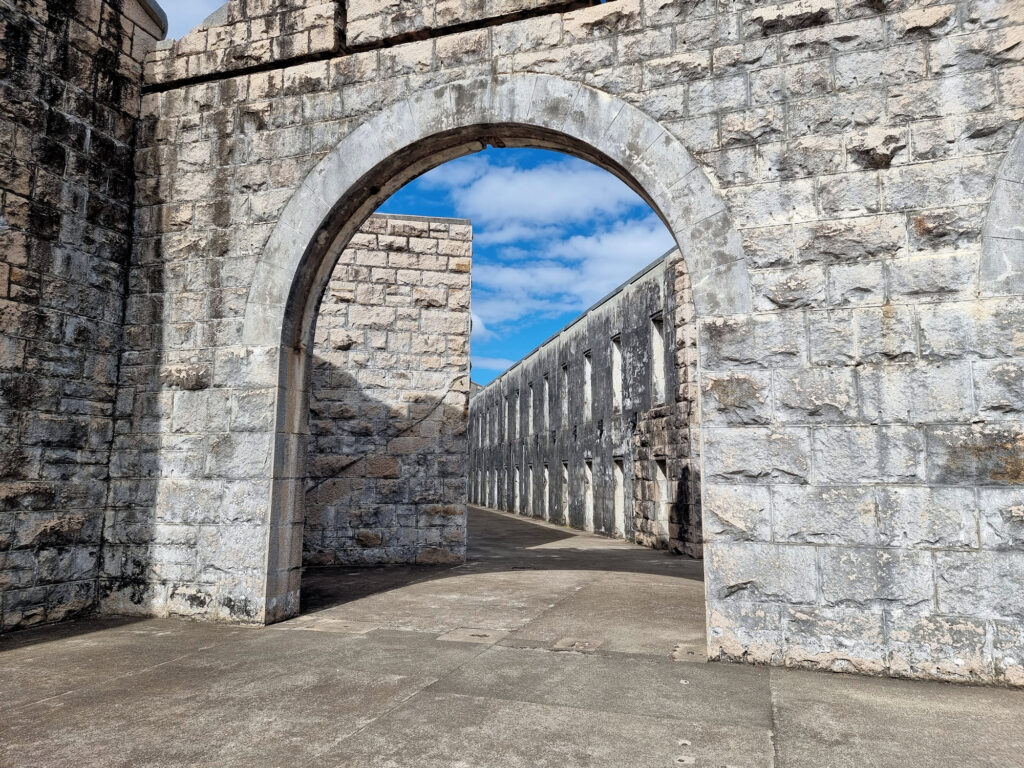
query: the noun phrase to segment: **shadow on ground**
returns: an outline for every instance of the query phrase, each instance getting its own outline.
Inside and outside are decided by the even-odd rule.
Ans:
[[[456,577],[468,573],[497,573],[507,571],[585,571],[658,575],[703,582],[703,562],[659,550],[654,550],[625,542],[506,513],[470,506],[468,522],[468,563],[452,566],[308,567],[304,570],[301,598],[301,613],[315,612],[415,584]]]

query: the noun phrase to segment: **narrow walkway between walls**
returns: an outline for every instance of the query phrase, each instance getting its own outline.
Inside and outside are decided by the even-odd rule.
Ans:
[[[669,768],[686,765],[720,768],[931,768],[936,765],[1019,767],[1024,748],[1024,694],[1019,691],[910,682],[703,662],[704,602],[700,563],[618,541],[475,507],[469,514],[470,562],[461,566],[309,570],[305,579],[303,616],[265,629],[173,620],[87,619],[0,637],[0,766],[56,768],[64,766],[278,768],[312,765],[341,768]]]
[[[386,629],[435,633],[445,639],[466,638],[504,646],[640,654],[705,661],[705,607],[702,563],[617,540],[506,513],[471,506],[468,524],[468,563],[451,567],[403,566],[366,569],[340,568],[307,569],[303,582],[303,616],[279,626],[326,629],[345,626],[353,630]]]

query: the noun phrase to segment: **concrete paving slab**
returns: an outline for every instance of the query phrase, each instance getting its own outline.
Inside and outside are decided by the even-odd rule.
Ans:
[[[431,686],[430,691],[480,696],[491,695],[523,701],[628,715],[655,714],[689,722],[769,728],[771,712],[768,691],[768,672],[764,668],[720,664],[681,665],[668,660],[607,654],[553,653],[546,651],[495,646]]]
[[[996,766],[1024,767],[1024,692],[936,685],[692,661],[703,642],[680,642],[666,653],[673,632],[702,626],[703,594],[698,563],[506,515],[472,511],[470,519],[470,562],[462,567],[320,570],[310,575],[306,614],[276,627],[261,629],[165,620],[92,619],[0,637],[0,768],[246,766],[392,766],[485,768],[489,766],[695,766],[741,768]],[[597,646],[580,654],[578,642]]]
[[[247,628],[164,620],[144,620],[114,617],[96,617],[55,626],[41,627],[0,637],[0,715],[23,705],[63,694],[165,663],[202,649],[232,643],[251,634],[255,630]]]
[[[27,768],[34,766],[94,766],[191,765],[236,766],[306,765],[437,679],[431,672],[447,672],[470,659],[477,649],[415,636],[377,638],[375,643],[352,642],[363,635],[298,632],[274,632],[267,629],[229,647],[220,646],[186,656],[8,712],[0,732],[9,765]],[[404,653],[388,652],[400,639]]]
[[[329,764],[338,768],[567,768],[666,768],[677,765],[680,757],[693,759],[692,765],[764,768],[771,766],[770,738],[767,729],[688,724],[655,714],[632,715],[626,718],[581,709],[431,691],[416,696],[381,720],[344,742]]]
[[[508,634],[504,631],[475,628],[460,628],[441,635],[437,640],[449,642],[463,642],[492,645],[498,642]]]
[[[554,641],[563,637],[581,637],[599,644],[603,650],[627,653],[650,654],[668,658],[680,643],[702,648],[702,659],[706,658],[705,615],[703,608],[703,584],[683,578],[653,577],[648,574],[594,572],[588,572],[588,584],[514,633],[516,640]]]
[[[580,588],[585,580],[583,573],[574,571],[520,571],[474,572],[458,569],[445,572],[432,579],[411,584],[403,589],[383,592],[320,611],[320,616],[375,623],[384,628],[440,634],[464,627],[480,626],[505,631],[519,628]]]
[[[771,680],[779,768],[934,768],[939,765],[978,768],[1019,768],[1024,765],[1024,692],[1013,690],[772,669]]]

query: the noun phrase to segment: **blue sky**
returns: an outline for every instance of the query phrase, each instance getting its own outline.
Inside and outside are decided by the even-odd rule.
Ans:
[[[184,35],[197,26],[216,9],[225,4],[225,0],[166,0],[160,4],[167,14],[169,23],[168,38],[177,39]]]
[[[472,340],[473,380],[486,384],[652,260],[673,246],[670,234],[642,199],[615,177],[586,162],[554,152],[522,149],[490,149],[440,166],[404,187],[379,209],[383,212],[471,219],[474,229],[473,298],[474,331]],[[222,4],[219,0],[177,0],[163,4],[169,15],[169,38],[185,35]]]
[[[483,385],[574,319],[580,313],[674,245],[669,232],[645,202],[616,177],[584,161],[552,151],[494,148],[441,165],[398,191],[378,210],[382,212],[467,218],[474,224],[472,378]]]

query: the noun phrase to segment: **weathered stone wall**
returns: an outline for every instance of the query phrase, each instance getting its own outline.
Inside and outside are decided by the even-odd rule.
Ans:
[[[675,251],[653,263],[476,394],[470,401],[470,500],[476,503],[629,540],[654,547],[701,553],[699,498],[679,488],[691,476],[687,403],[677,403],[681,383],[693,378],[695,371],[677,368],[674,326],[676,270],[683,267]],[[654,317],[662,323],[665,345],[661,363],[654,357]],[[659,489],[656,464],[660,459],[666,467],[666,485]],[[653,380],[659,365],[664,397],[655,395]],[[587,364],[591,370],[589,387],[585,382]]]
[[[429,37],[470,25],[479,25],[483,22],[500,20],[510,21],[535,11],[544,9],[563,10],[595,4],[601,0],[387,0],[348,0],[345,33],[346,44],[350,47],[366,47],[383,43]]]
[[[464,220],[390,216],[371,216],[348,246],[332,276],[318,314],[312,368],[310,434],[303,559],[307,565],[461,562],[465,557],[468,371],[469,367],[471,226]]]
[[[644,190],[676,237],[690,276],[699,359],[699,436],[711,657],[921,677],[1024,683],[1024,556],[1019,521],[1024,408],[1016,394],[1022,363],[1019,214],[1013,214],[1021,167],[1005,161],[1024,110],[1024,51],[1020,0],[945,3],[793,2],[770,6],[653,0],[617,0],[596,6],[433,36],[279,68],[269,66],[185,85],[167,79],[144,98],[145,127],[138,159],[138,227],[118,402],[106,583],[109,608],[266,622],[296,611],[301,560],[305,368],[315,302],[330,278],[324,265],[388,192],[426,167],[491,142],[552,146],[574,152],[617,171]]]
[[[182,38],[158,43],[146,58],[148,84],[155,85],[185,80],[222,77],[227,73],[319,57],[338,52],[343,32],[344,2],[297,3],[292,0],[231,0]]]
[[[0,630],[53,621],[88,610],[94,605],[99,563],[126,274],[131,251],[134,128],[139,109],[142,57],[162,31],[136,2],[57,3],[0,1]]]

